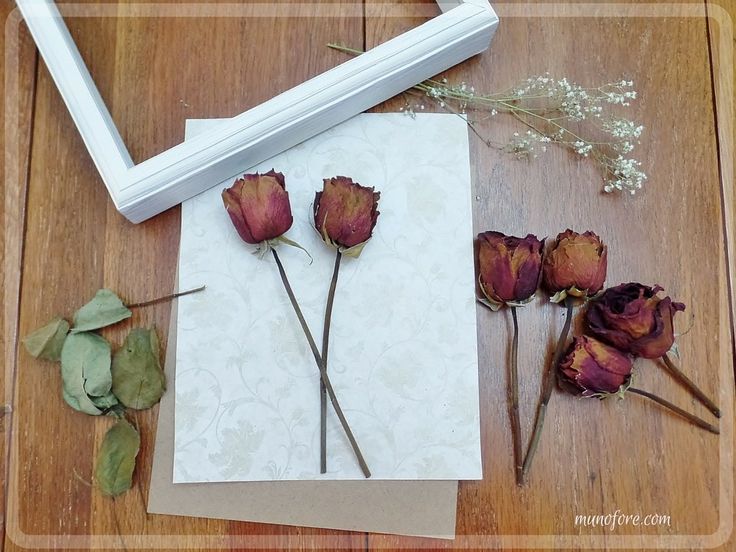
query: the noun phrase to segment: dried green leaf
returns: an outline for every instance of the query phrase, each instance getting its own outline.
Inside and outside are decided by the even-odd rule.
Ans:
[[[130,423],[123,419],[119,421],[108,430],[104,438],[96,460],[95,473],[95,479],[102,493],[108,496],[115,497],[130,489],[132,485],[132,478],[135,467],[135,462],[140,446],[140,437],[137,430]]]
[[[92,415],[99,415],[101,412],[90,397],[106,397],[111,390],[112,380],[110,369],[111,363],[110,344],[97,334],[85,333],[70,334],[65,341],[61,354],[61,372],[63,384],[63,395],[66,402],[75,409]]]
[[[84,413],[95,416],[100,415],[102,412],[91,400],[86,394],[75,396],[72,395],[62,386],[62,396],[64,400],[71,408]]]
[[[97,397],[93,396],[89,397],[92,403],[98,408],[104,412],[109,410],[113,407],[119,404],[119,402],[111,390],[105,395]]]
[[[66,320],[59,316],[43,327],[35,331],[23,339],[23,343],[26,349],[32,356],[46,360],[53,361],[59,361],[62,348],[70,326]]]
[[[133,409],[146,409],[157,403],[165,390],[165,377],[160,364],[160,354],[158,338],[155,329],[138,328],[131,331],[126,338],[124,344],[115,354],[112,364],[112,390],[122,404]]]
[[[74,316],[72,333],[95,330],[118,322],[131,316],[131,311],[125,306],[121,300],[115,293],[108,289],[100,289],[92,300],[79,309]]]

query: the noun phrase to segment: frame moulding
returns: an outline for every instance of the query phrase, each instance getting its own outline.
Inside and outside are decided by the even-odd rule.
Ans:
[[[38,49],[118,210],[133,223],[141,222],[387,99],[485,50],[489,45],[498,23],[498,18],[487,0],[437,0],[443,13],[419,26],[301,84],[227,121],[216,128],[135,165],[56,6],[52,0],[16,0]]]

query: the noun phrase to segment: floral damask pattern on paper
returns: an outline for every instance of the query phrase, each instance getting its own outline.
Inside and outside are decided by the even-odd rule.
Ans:
[[[325,300],[334,259],[312,226],[311,205],[323,177],[346,175],[381,192],[381,218],[359,261],[344,259],[333,315],[329,366],[332,382],[375,479],[479,479],[481,475],[470,173],[466,122],[451,114],[421,114],[414,119],[398,114],[362,114],[249,170],[264,172],[273,168],[285,174],[295,223],[286,236],[307,247],[315,262],[298,249],[283,247],[280,252],[313,334],[321,336]],[[220,193],[229,180],[183,204],[179,278],[180,290],[206,283],[207,291],[179,300],[176,361],[176,414],[174,482],[188,482],[363,478],[334,412],[328,412],[328,474],[319,475],[319,375],[271,259],[259,260],[239,238],[222,207]],[[212,127],[218,121],[189,121],[188,137]]]
[[[236,427],[223,430],[223,438],[219,452],[209,454],[210,460],[224,477],[230,480],[249,473],[252,465],[253,452],[261,446],[264,438],[264,431],[255,429],[253,425],[241,418],[236,422]]]

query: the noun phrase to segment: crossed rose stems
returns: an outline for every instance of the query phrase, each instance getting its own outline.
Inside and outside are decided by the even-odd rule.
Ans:
[[[262,257],[270,251],[276,264],[282,282],[320,373],[320,473],[327,472],[326,432],[327,400],[328,396],[364,475],[368,479],[371,473],[339,403],[327,371],[330,326],[340,267],[343,256],[357,258],[370,238],[378,216],[377,205],[380,194],[373,189],[354,182],[350,178],[339,176],[323,180],[323,191],[316,192],[313,208],[314,225],[320,236],[327,245],[335,249],[335,262],[326,303],[321,354],[305,319],[276,248],[280,244],[302,247],[284,236],[294,222],[283,175],[272,170],[264,174],[247,174],[223,191],[222,196],[225,207],[240,237],[247,243],[259,246],[256,252]]]
[[[321,442],[321,452],[320,463],[321,473],[326,473],[326,446],[326,418],[326,409],[325,390],[329,397],[335,411],[353,449],[359,464],[366,478],[370,478],[371,474],[349,425],[340,406],[327,372],[326,355],[322,356],[317,348],[315,341],[307,324],[287,277],[285,270],[276,250],[272,248],[271,251],[276,262],[280,276],[315,360],[320,371],[321,384],[320,388],[321,418],[320,428]]]
[[[480,297],[479,301],[495,311],[506,305],[512,312],[513,328],[507,393],[509,402],[516,481],[521,486],[529,471],[541,438],[548,404],[551,398],[555,380],[562,389],[576,395],[601,399],[612,396],[622,397],[626,391],[652,400],[707,431],[718,434],[718,428],[655,394],[632,386],[633,361],[637,357],[662,360],[668,371],[718,418],[721,411],[672,361],[668,354],[674,343],[673,317],[686,306],[658,296],[659,286],[650,287],[637,283],[622,284],[602,291],[607,271],[607,248],[593,232],[578,233],[568,230],[558,235],[550,250],[544,255],[544,241],[531,234],[522,239],[497,232],[479,233],[477,240]],[[534,428],[523,462],[518,393],[518,341],[519,331],[517,308],[531,302],[540,283],[552,295],[551,301],[565,305],[567,315],[551,361],[543,375]],[[589,301],[586,318],[588,335],[579,335],[567,346],[575,304]]]

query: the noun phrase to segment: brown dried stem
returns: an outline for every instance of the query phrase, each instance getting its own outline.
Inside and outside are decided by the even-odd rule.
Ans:
[[[662,357],[663,362],[672,375],[677,379],[705,406],[711,411],[715,417],[720,418],[721,414],[720,410],[717,405],[698,388],[696,384],[692,381],[672,362],[672,361],[666,352]]]
[[[272,247],[271,251],[276,262],[283,284],[307,341],[311,350],[320,373],[321,380],[324,384],[330,400],[355,454],[362,471],[365,477],[369,478],[371,474],[345,416],[341,408],[330,380],[325,370],[321,356],[298,303],[283,266],[276,250]]]
[[[519,332],[517,316],[517,307],[511,306],[510,308],[512,316],[514,329],[511,352],[509,382],[509,387],[508,391],[509,399],[510,416],[514,457],[515,472],[517,485],[523,485],[523,474],[522,470],[523,454],[521,440],[521,429],[519,411],[518,365],[518,352]]]
[[[554,374],[564,351],[572,320],[573,308],[573,302],[572,298],[568,296],[565,300],[566,312],[566,319],[556,347],[552,361],[547,369],[543,378],[542,392],[532,437],[522,468],[522,482],[528,473],[537,449],[543,428],[545,419],[547,406],[551,397],[555,379]]]
[[[719,434],[719,428],[688,412],[668,401],[652,393],[637,388],[629,387],[627,391],[647,398],[665,407],[686,419],[695,425],[712,433]]]

